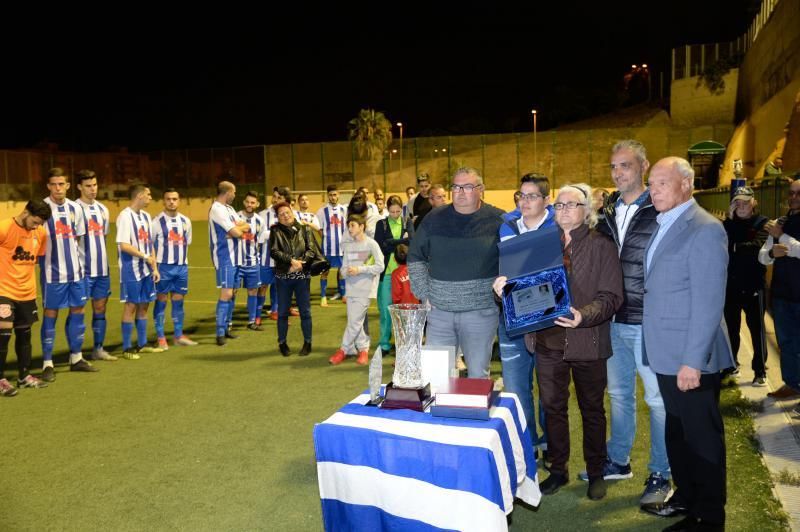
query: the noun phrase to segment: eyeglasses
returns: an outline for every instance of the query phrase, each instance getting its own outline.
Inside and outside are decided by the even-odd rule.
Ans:
[[[544,198],[544,196],[540,194],[532,193],[530,193],[526,194],[521,192],[519,196],[521,200],[534,201],[538,200],[536,199]]]
[[[458,185],[454,184],[449,188],[454,192],[465,192],[470,193],[474,190],[479,188],[483,185],[472,185],[474,184]]]
[[[587,204],[573,201],[563,203],[565,202],[557,202],[553,204],[554,209],[561,210],[565,208],[569,210],[573,210],[580,206],[584,206]]]

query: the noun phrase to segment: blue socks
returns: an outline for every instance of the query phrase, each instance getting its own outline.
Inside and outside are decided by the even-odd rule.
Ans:
[[[52,361],[53,347],[55,336],[56,317],[49,317],[45,316],[43,319],[40,335],[42,344],[43,354],[43,361]]]
[[[229,301],[218,300],[216,311],[216,336],[224,336],[227,324],[228,311]]]
[[[263,304],[264,306],[266,300],[266,296],[257,296],[257,309],[256,318],[260,318],[262,316],[262,312]]]
[[[176,339],[183,336],[184,310],[184,299],[176,300],[172,299],[172,312],[171,314],[174,327],[174,336]]]
[[[235,304],[235,295],[234,293],[234,297],[228,302],[226,327],[230,326],[232,323]]]
[[[126,322],[122,321],[122,337],[123,351],[130,351],[132,343],[131,341],[134,324],[131,322]]]
[[[255,321],[258,314],[258,308],[260,308],[258,305],[258,295],[248,295],[247,299],[248,317],[248,322],[252,323]]]
[[[165,317],[167,302],[156,299],[154,306],[153,314],[154,318],[154,323],[158,339],[159,338],[164,338],[165,336],[164,328],[165,322]]]
[[[105,335],[106,335],[107,324],[105,316],[105,313],[94,313],[92,319],[92,328],[94,340],[94,345],[95,349],[102,348],[104,344]]]
[[[78,313],[76,314],[69,314],[67,318],[65,327],[67,340],[71,354],[76,353],[81,353],[85,335],[85,330],[84,313]]]
[[[136,317],[135,322],[137,334],[137,344],[139,348],[144,347],[147,342],[147,319],[145,318],[141,319],[137,318]]]
[[[320,297],[326,297],[326,294],[328,282],[327,279],[320,278]]]
[[[338,284],[338,289],[340,296],[345,296],[345,280],[343,279],[339,279]]]

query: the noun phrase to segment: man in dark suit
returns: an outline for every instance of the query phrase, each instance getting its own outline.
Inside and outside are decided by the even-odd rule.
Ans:
[[[726,234],[721,223],[699,206],[692,197],[694,171],[686,160],[670,156],[655,164],[650,172],[649,185],[653,205],[659,213],[657,220],[659,225],[645,251],[645,283],[643,329],[646,357],[657,378],[666,411],[666,446],[676,491],[666,506],[672,515],[688,512],[688,517],[663,530],[724,530],[726,487],[724,428],[718,405],[720,386],[720,371],[734,365],[723,318],[728,257]]]

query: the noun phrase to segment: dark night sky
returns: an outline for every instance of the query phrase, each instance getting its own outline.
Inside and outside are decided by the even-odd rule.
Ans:
[[[126,145],[132,150],[345,140],[347,123],[362,107],[375,107],[394,121],[405,122],[405,137],[451,133],[487,133],[530,129],[530,108],[540,108],[540,131],[558,124],[548,116],[547,106],[564,105],[565,94],[592,101],[589,95],[616,87],[632,63],[647,62],[668,77],[670,48],[684,44],[731,40],[744,32],[759,3],[755,0],[723,0],[650,2],[621,0],[616,2],[554,2],[544,7],[529,1],[524,8],[508,3],[492,6],[485,2],[437,3],[387,2],[320,7],[290,8],[237,6],[237,11],[172,13],[164,7],[94,19],[98,14],[71,14],[71,18],[37,23],[35,27],[9,25],[1,43],[6,51],[0,65],[6,72],[0,85],[0,148],[24,148],[45,140],[59,143],[63,149],[90,150]]]

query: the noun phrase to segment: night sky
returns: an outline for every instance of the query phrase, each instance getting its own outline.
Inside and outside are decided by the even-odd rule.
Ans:
[[[0,89],[3,115],[0,125],[0,148],[24,148],[45,141],[58,143],[64,149],[86,151],[125,145],[133,151],[166,148],[183,148],[346,140],[346,123],[363,107],[372,107],[405,124],[404,136],[506,132],[530,130],[530,109],[539,108],[539,131],[605,108],[631,64],[645,62],[669,79],[670,48],[685,44],[732,40],[744,32],[759,4],[756,0],[727,0],[648,2],[611,2],[525,2],[526,8],[510,3],[490,7],[487,2],[372,2],[298,8],[238,6],[225,12],[171,12],[165,6],[100,18],[98,13],[71,13],[68,20],[53,14],[31,26],[6,20]]]

